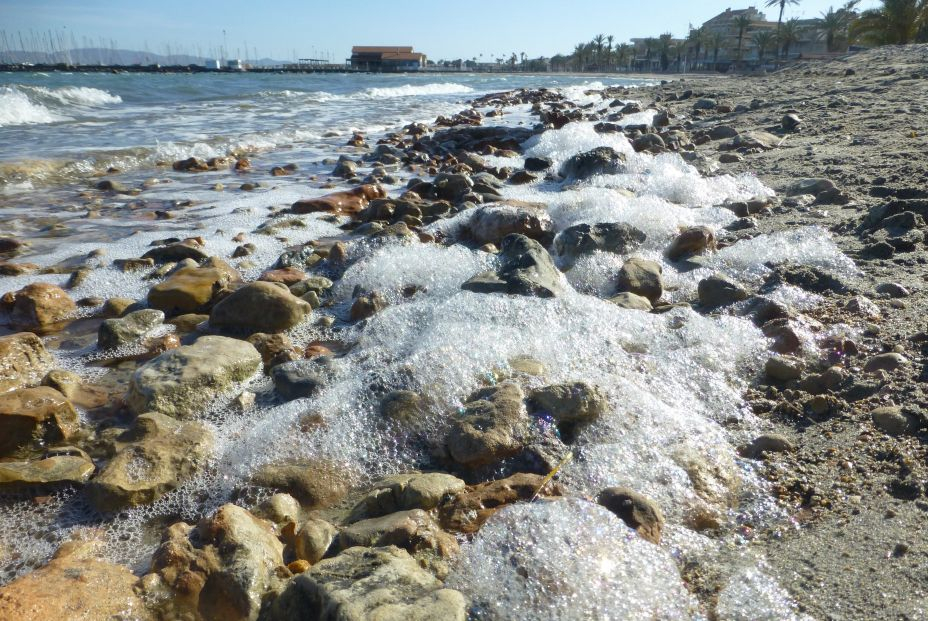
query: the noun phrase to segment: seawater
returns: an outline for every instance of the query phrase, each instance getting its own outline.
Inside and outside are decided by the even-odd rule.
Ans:
[[[560,479],[571,500],[520,505],[498,513],[464,549],[449,581],[474,601],[479,618],[608,618],[619,610],[630,618],[697,619],[705,613],[683,585],[681,562],[710,562],[724,566],[717,618],[798,618],[792,603],[737,529],[783,519],[753,467],[735,451],[763,428],[740,396],[764,360],[767,342],[751,321],[735,316],[704,316],[684,307],[659,315],[621,309],[604,301],[624,258],[600,252],[582,259],[564,274],[566,294],[554,300],[468,293],[459,284],[494,265],[496,258],[461,245],[352,241],[348,252],[353,263],[333,290],[339,304],[315,312],[336,319],[332,329],[307,321],[288,334],[297,345],[335,338],[354,346],[335,362],[329,384],[313,398],[277,405],[265,398],[243,413],[230,405],[232,392],[198,417],[212,428],[218,441],[210,467],[152,505],[107,517],[93,515],[79,493],[58,493],[41,504],[9,498],[0,502],[0,575],[5,581],[45,561],[68,533],[91,525],[104,534],[108,556],[143,572],[155,542],[145,526],[155,520],[197,519],[232,499],[261,465],[284,458],[337,460],[360,483],[427,464],[427,449],[381,424],[371,386],[427,392],[433,402],[425,442],[440,442],[450,419],[469,395],[522,355],[543,363],[546,383],[582,380],[599,385],[609,397],[611,411],[581,433]],[[635,81],[553,76],[452,76],[100,75],[2,75],[0,98],[12,104],[0,118],[5,190],[0,197],[0,224],[33,244],[21,258],[46,267],[103,248],[105,254],[71,296],[144,297],[151,282],[111,267],[112,259],[138,257],[158,238],[202,234],[210,253],[228,259],[240,231],[259,247],[242,274],[253,279],[289,245],[344,233],[331,219],[312,214],[274,237],[253,234],[275,209],[321,193],[332,165],[321,160],[356,152],[343,146],[354,131],[363,131],[372,145],[383,132],[459,111],[478,95],[523,86],[558,88],[578,103],[608,104],[593,90]],[[761,282],[768,262],[783,258],[848,274],[855,268],[822,230],[811,228],[755,238],[723,249],[698,270],[680,271],[661,254],[681,226],[706,225],[720,233],[735,217],[719,203],[773,193],[752,175],[705,177],[676,155],[636,154],[622,136],[596,134],[591,123],[579,122],[534,137],[522,145],[526,154],[559,161],[597,146],[611,146],[626,155],[629,170],[569,186],[547,181],[503,188],[506,197],[545,203],[558,231],[577,223],[628,222],[649,236],[637,254],[662,262],[670,300],[691,299],[699,278],[720,271],[748,285]],[[612,484],[629,486],[657,500],[669,520],[661,546],[645,542],[589,498]],[[248,153],[253,172],[176,173],[159,162],[233,152]],[[391,304],[363,325],[345,322],[350,294],[356,286],[381,291]],[[58,365],[93,380],[108,372],[92,364],[99,354],[93,342],[55,349]],[[139,191],[138,196],[106,196],[90,188],[111,167],[121,170],[112,177]],[[719,512],[725,534],[713,537],[688,528],[693,513]],[[47,274],[3,278],[0,294],[39,280],[62,285],[67,275]],[[528,106],[517,106],[484,124],[534,125]],[[453,238],[467,228],[470,212],[429,226]],[[787,287],[774,293],[795,306],[816,302]],[[256,376],[236,389],[269,392],[268,379]],[[293,176],[270,177],[271,165],[297,163]],[[326,422],[308,434],[299,423],[310,412]],[[389,194],[400,194],[410,173],[401,171]],[[490,158],[494,164],[520,166],[521,158]],[[243,180],[261,182],[252,193],[237,189]],[[627,123],[648,123],[651,112],[626,118]],[[156,209],[172,210],[173,219],[153,220]],[[412,287],[420,292],[409,299],[400,293]]]

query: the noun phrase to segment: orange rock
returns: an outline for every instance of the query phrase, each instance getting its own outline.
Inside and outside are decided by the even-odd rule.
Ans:
[[[293,574],[299,574],[304,572],[308,570],[311,566],[309,562],[305,560],[297,560],[288,564],[287,567]]]
[[[289,267],[280,269],[268,270],[261,274],[257,280],[271,282],[280,282],[285,284],[289,287],[305,279],[306,275],[304,272],[294,267]]]
[[[333,354],[332,350],[320,344],[315,343],[311,343],[305,348],[304,357],[308,359],[323,356],[329,356]]]
[[[542,487],[546,477],[541,475],[522,473],[517,473],[507,478],[469,486],[439,507],[440,522],[446,529],[469,533],[476,532],[491,515],[508,504],[530,500]],[[539,495],[547,497],[561,495],[561,490],[556,483],[550,482],[544,486]]]
[[[294,203],[291,207],[291,213],[302,214],[325,212],[342,215],[353,215],[358,213],[368,205],[369,201],[375,198],[386,198],[386,190],[378,184],[367,184],[346,191],[331,193],[318,198],[301,200]]]
[[[33,388],[27,388],[11,391],[0,395],[0,456],[5,456],[29,444],[35,439],[53,442],[70,439],[78,430],[79,424],[77,412],[63,394],[52,388],[44,386]]]
[[[34,283],[23,288],[13,294],[11,317],[11,323],[14,328],[23,329],[46,328],[51,327],[64,321],[77,309],[76,305],[66,292],[57,286],[45,283]]]

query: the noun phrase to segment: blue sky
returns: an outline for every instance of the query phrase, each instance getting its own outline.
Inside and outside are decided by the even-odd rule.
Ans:
[[[679,37],[687,32],[689,23],[698,24],[727,8],[745,8],[728,0],[652,0],[648,2],[621,0],[467,0],[456,2],[434,2],[406,0],[273,0],[269,2],[231,0],[0,0],[0,27],[9,37],[19,31],[49,31],[73,33],[79,48],[85,41],[114,40],[118,47],[164,53],[166,46],[208,56],[226,42],[227,57],[270,57],[283,60],[315,56],[343,60],[353,45],[413,45],[433,59],[478,58],[488,59],[524,52],[530,57],[571,52],[575,44],[601,33],[615,36],[617,43],[638,36],[655,36],[668,31]],[[844,0],[803,0],[798,7],[787,7],[786,17],[817,17],[830,6],[840,7]],[[862,0],[861,9],[880,5],[875,0]],[[758,7],[767,12],[768,19],[776,19],[777,10]]]

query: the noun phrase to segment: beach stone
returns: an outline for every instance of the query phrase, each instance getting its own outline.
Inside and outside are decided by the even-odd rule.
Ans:
[[[663,152],[666,148],[666,144],[660,135],[648,133],[635,138],[632,143],[633,149],[637,152],[648,151]]]
[[[714,308],[729,305],[747,299],[748,295],[747,291],[737,283],[723,275],[715,275],[710,277],[703,279],[698,283],[698,297],[701,305],[708,308]]]
[[[637,531],[641,537],[655,544],[659,544],[665,520],[662,512],[655,501],[629,488],[623,487],[612,487],[602,490],[597,497],[597,503],[603,506],[623,520],[627,526]]]
[[[524,167],[526,171],[533,172],[540,172],[548,169],[554,164],[549,158],[527,157],[525,160]]]
[[[127,400],[130,409],[137,414],[154,411],[178,418],[188,418],[201,412],[234,383],[245,380],[261,368],[262,358],[253,345],[244,341],[218,336],[203,336],[191,345],[182,346],[162,354],[137,369],[131,378]]]
[[[714,250],[716,246],[716,240],[713,231],[707,227],[703,226],[685,228],[673,241],[667,251],[667,257],[672,261],[677,261],[688,256],[701,254],[709,250]]]
[[[0,394],[16,389],[38,384],[54,363],[54,358],[45,348],[40,338],[31,332],[21,332],[0,337]]]
[[[110,318],[119,317],[123,315],[129,307],[135,305],[137,301],[131,298],[113,297],[115,298],[108,298],[104,303],[100,313],[101,317]]]
[[[364,320],[373,316],[387,307],[388,303],[385,297],[379,292],[374,292],[362,293],[355,298],[349,312],[349,318],[352,322]]]
[[[41,329],[48,329],[68,319],[76,311],[77,306],[67,293],[59,287],[45,283],[32,283],[13,293],[13,302],[10,314],[10,323],[13,328],[22,330]]]
[[[746,456],[757,459],[762,458],[765,453],[776,453],[789,452],[794,450],[794,446],[786,437],[779,434],[771,433],[769,434],[763,434],[755,438],[746,448],[744,452]]]
[[[882,431],[892,436],[897,436],[905,433],[909,430],[910,424],[908,419],[899,407],[889,406],[875,408],[871,413],[871,418],[875,426]]]
[[[776,136],[767,132],[761,131],[752,131],[750,132],[742,133],[737,136],[730,142],[722,146],[723,149],[733,150],[736,149],[748,149],[769,150],[778,146],[781,140]]]
[[[730,125],[720,125],[712,128],[709,132],[710,139],[715,140],[729,139],[738,136],[740,132]]]
[[[331,176],[342,177],[340,178],[349,179],[355,177],[357,173],[357,163],[348,157],[343,155],[339,157],[337,164],[331,173]]]
[[[580,381],[550,385],[535,389],[530,392],[528,402],[534,412],[548,414],[558,423],[586,423],[598,418],[609,410],[609,402],[607,396],[599,387]]]
[[[254,333],[246,340],[253,345],[260,354],[265,368],[269,369],[279,364],[292,361],[298,359],[299,355],[288,336],[285,334],[276,334]]]
[[[338,529],[324,520],[317,518],[310,518],[300,524],[296,532],[293,546],[295,554],[298,559],[305,560],[312,564],[317,563],[324,558],[338,535]]]
[[[478,293],[502,293],[546,298],[556,296],[563,292],[562,276],[547,251],[536,241],[522,235],[512,234],[503,239],[499,256],[500,265],[496,272],[484,272],[473,277],[462,285],[462,289]]]
[[[380,412],[383,417],[396,422],[411,425],[415,425],[422,422],[428,413],[426,400],[420,394],[407,390],[397,390],[387,393],[380,401]]]
[[[833,181],[823,178],[802,178],[792,183],[789,187],[787,192],[788,196],[799,196],[808,194],[815,195],[825,192],[838,190]]]
[[[0,237],[0,254],[14,254],[26,246],[26,242],[13,237]]]
[[[284,283],[288,288],[306,279],[306,274],[301,270],[292,266],[290,267],[270,270],[263,272],[257,280],[267,282],[277,282]]]
[[[164,322],[175,327],[177,332],[182,333],[190,333],[196,331],[199,325],[209,320],[209,315],[194,313],[185,313],[187,314],[178,315]]]
[[[98,347],[103,350],[116,348],[133,343],[152,330],[163,323],[165,316],[162,311],[154,309],[143,309],[128,314],[121,318],[106,319],[102,322],[98,331]]]
[[[136,621],[153,621],[154,616],[149,613],[144,603],[134,590],[138,580],[129,568],[99,560],[96,542],[75,541],[63,544],[48,564],[27,574],[0,588],[0,618],[12,621],[39,621],[79,619],[95,620],[112,619],[132,619]]]
[[[35,461],[25,462],[0,462],[0,490],[16,490],[24,488],[54,486],[65,484],[83,484],[88,480],[95,470],[94,463],[85,456],[71,455],[55,455]]]
[[[543,240],[549,238],[553,233],[553,224],[546,210],[542,208],[530,208],[501,205],[481,207],[474,211],[468,225],[469,233],[478,244],[492,243],[498,245],[507,236],[511,234],[518,234],[537,240]]]
[[[626,171],[625,155],[616,151],[610,147],[603,146],[571,157],[563,164],[560,170],[560,175],[568,179],[583,180],[595,175],[606,174],[618,174]]]
[[[628,292],[622,292],[608,299],[608,301],[622,308],[630,310],[650,311],[654,308],[650,300],[640,295]]]
[[[0,394],[0,457],[11,455],[20,449],[31,445],[35,442],[52,443],[70,440],[79,431],[79,420],[78,415],[72,404],[58,391],[45,385],[33,388],[23,388]]]
[[[276,524],[281,526],[289,523],[298,521],[302,511],[298,501],[290,495],[285,493],[277,493],[261,503],[254,511],[255,515],[267,519]]]
[[[283,587],[279,577],[283,564],[283,545],[278,539],[272,524],[233,504],[225,504],[213,516],[202,519],[195,528],[183,523],[175,524],[168,529],[165,539],[152,558],[151,574],[143,578],[148,598],[165,603],[163,617],[213,620],[254,621],[258,619],[264,597],[268,592]]]
[[[252,477],[253,484],[282,491],[293,496],[307,509],[314,509],[328,507],[340,501],[349,491],[351,477],[346,475],[345,468],[333,462],[322,460],[310,460],[306,461],[292,461],[268,464],[261,467]]]
[[[768,378],[774,381],[781,382],[786,382],[799,379],[805,366],[801,360],[795,358],[783,356],[771,356],[765,364],[765,373]]]
[[[625,262],[619,272],[617,282],[617,288],[619,292],[629,292],[643,297],[653,304],[658,301],[663,293],[662,266],[657,262],[641,258],[633,257]]]
[[[198,263],[208,258],[209,254],[203,250],[202,246],[192,241],[183,241],[153,248],[142,255],[141,259],[151,259],[158,263],[178,262],[186,259],[190,259]]]
[[[350,190],[332,193],[316,198],[299,200],[291,205],[290,212],[296,214],[303,214],[324,212],[339,215],[355,215],[367,206],[370,200],[377,198],[386,198],[386,191],[382,186],[375,184],[368,184],[356,187]]]
[[[432,183],[435,192],[438,198],[455,202],[462,200],[471,190],[474,186],[474,182],[467,174],[441,173],[435,177]]]
[[[476,392],[464,406],[464,414],[453,421],[446,439],[446,444],[451,458],[458,463],[470,468],[494,463],[518,453],[523,448],[528,419],[524,411],[522,389],[515,382],[504,382],[496,386]]]
[[[426,551],[434,552],[441,557],[448,557],[458,552],[458,545],[454,538],[440,529],[429,513],[420,509],[413,509],[406,511],[401,511],[378,517],[358,521],[342,529],[338,536],[338,547],[343,550],[357,546],[378,547],[393,545],[404,549],[411,553]]]
[[[133,427],[115,440],[115,454],[87,487],[88,496],[96,508],[103,512],[117,511],[126,507],[150,504],[176,487],[195,472],[209,457],[214,442],[209,429],[199,422],[182,422],[156,412],[150,412],[138,416]]]
[[[507,505],[532,499],[537,493],[539,497],[558,496],[563,492],[557,483],[552,482],[545,485],[545,476],[536,474],[518,473],[506,478],[487,482],[468,487],[440,505],[439,510],[440,523],[447,529],[467,534],[477,532],[486,520],[500,509]]]
[[[715,109],[718,105],[717,100],[710,98],[702,98],[693,103],[693,110],[711,110]]]
[[[429,621],[433,620],[464,621],[468,612],[464,597],[458,591],[442,588],[441,582],[430,573],[420,567],[417,561],[406,551],[394,546],[373,549],[360,547],[351,548],[332,558],[323,560],[289,582],[286,588],[269,607],[262,621],[295,621],[306,618],[306,610],[317,611],[314,618],[344,621]]]
[[[286,401],[310,397],[326,384],[334,369],[331,357],[327,356],[321,356],[308,360],[297,360],[276,365],[270,370],[276,392]]]
[[[796,113],[786,113],[781,120],[781,126],[785,131],[790,132],[798,130],[802,124],[802,120]]]
[[[864,366],[864,372],[886,371],[890,372],[900,368],[909,364],[909,360],[901,354],[893,352],[876,355],[868,359]]]
[[[431,510],[438,506],[447,495],[456,493],[464,489],[465,483],[460,479],[447,473],[411,473],[390,476],[374,484],[373,488],[352,508],[348,520],[350,522],[381,516],[399,511],[415,509]]]
[[[191,313],[198,313],[209,309],[216,294],[225,286],[236,281],[230,274],[221,269],[200,267],[185,267],[176,271],[164,281],[153,286],[149,291],[147,298],[149,306],[161,311],[170,316]]]
[[[210,325],[218,329],[252,334],[256,332],[271,333],[281,332],[296,325],[312,312],[311,306],[306,302],[291,294],[286,286],[265,282],[252,282],[238,289],[215,305],[210,315]]]
[[[609,252],[617,254],[625,254],[639,247],[646,239],[646,234],[629,224],[617,223],[579,224],[568,228],[563,231],[555,238],[554,243],[555,250],[560,256],[571,259],[598,251]]]

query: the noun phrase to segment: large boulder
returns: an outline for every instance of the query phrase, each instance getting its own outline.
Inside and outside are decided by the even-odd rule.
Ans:
[[[657,302],[663,293],[662,267],[658,262],[636,257],[627,260],[620,270],[617,281],[617,288],[619,292],[628,292],[645,298],[653,304]]]
[[[553,235],[553,223],[543,205],[526,204],[522,206],[502,204],[498,205],[482,207],[475,210],[468,224],[468,228],[471,236],[477,243],[482,244],[490,243],[498,245],[509,234],[519,234],[537,240],[546,241]]]
[[[256,332],[271,333],[282,332],[300,323],[313,310],[309,303],[291,294],[285,285],[268,282],[253,282],[240,288],[218,303],[213,309],[210,316],[210,325],[218,329],[251,334]]]
[[[153,411],[160,412],[176,418],[188,418],[202,411],[234,383],[245,380],[261,368],[262,358],[254,346],[247,342],[220,336],[203,336],[191,345],[184,346],[165,352],[137,369],[131,378],[127,399],[129,407],[137,414]]]
[[[134,427],[118,438],[116,442],[116,454],[88,486],[88,496],[98,509],[106,512],[119,510],[125,507],[149,504],[176,487],[185,479],[194,473],[208,458],[212,447],[212,435],[203,424],[195,422],[181,422],[162,414],[151,412],[137,417]]]
[[[143,309],[126,314],[124,317],[107,319],[102,322],[98,331],[98,347],[103,350],[116,348],[133,343],[149,332],[163,323],[165,316],[162,311],[154,309]]]
[[[519,234],[513,234],[504,238],[499,256],[500,264],[495,272],[486,272],[476,275],[462,285],[462,289],[479,293],[503,293],[547,298],[556,296],[564,291],[563,278],[547,251],[536,241]]]
[[[40,339],[34,334],[30,332],[22,332],[0,337],[0,393],[32,385],[38,384],[54,362],[54,358],[48,353]]]
[[[444,621],[463,621],[466,617],[466,605],[464,597],[457,591],[442,588],[441,583],[429,572],[421,568],[415,559],[407,552],[394,546],[377,548],[353,547],[333,558],[323,560],[292,580],[263,616],[265,621],[299,621],[305,619],[325,619],[343,621],[430,621],[440,619]]]
[[[20,389],[0,394],[0,457],[7,456],[36,442],[51,443],[70,440],[77,432],[79,428],[78,414],[70,402],[58,391],[45,385],[40,387]]]
[[[129,568],[100,560],[92,542],[71,542],[63,545],[48,564],[0,588],[0,618],[12,621],[40,621],[78,619],[96,620],[111,619],[132,619],[138,621],[147,621],[154,618],[134,589],[138,580]]]
[[[560,170],[561,176],[571,180],[583,180],[595,175],[606,174],[618,174],[626,171],[625,155],[616,151],[610,147],[603,146],[571,157],[563,164]]]
[[[45,283],[33,283],[13,293],[13,301],[10,316],[10,323],[15,329],[30,330],[36,329],[41,330],[53,329],[71,317],[76,310],[76,304],[64,290],[57,286]]]
[[[456,493],[464,489],[465,485],[464,481],[450,474],[436,472],[434,473],[411,473],[390,476],[376,483],[371,491],[366,494],[352,509],[349,518],[350,522],[370,518],[377,517],[404,510],[419,509],[430,510],[438,506],[447,495]]]
[[[149,306],[171,315],[202,312],[209,309],[215,295],[228,284],[235,281],[234,275],[220,268],[210,267],[185,267],[178,270],[164,281],[155,285],[150,289],[147,297]]]
[[[591,225],[585,223],[572,226],[561,232],[554,240],[555,249],[560,256],[569,259],[575,259],[579,256],[599,251],[609,252],[617,254],[625,254],[639,247],[646,239],[646,234],[633,226],[623,223],[600,223]]]

